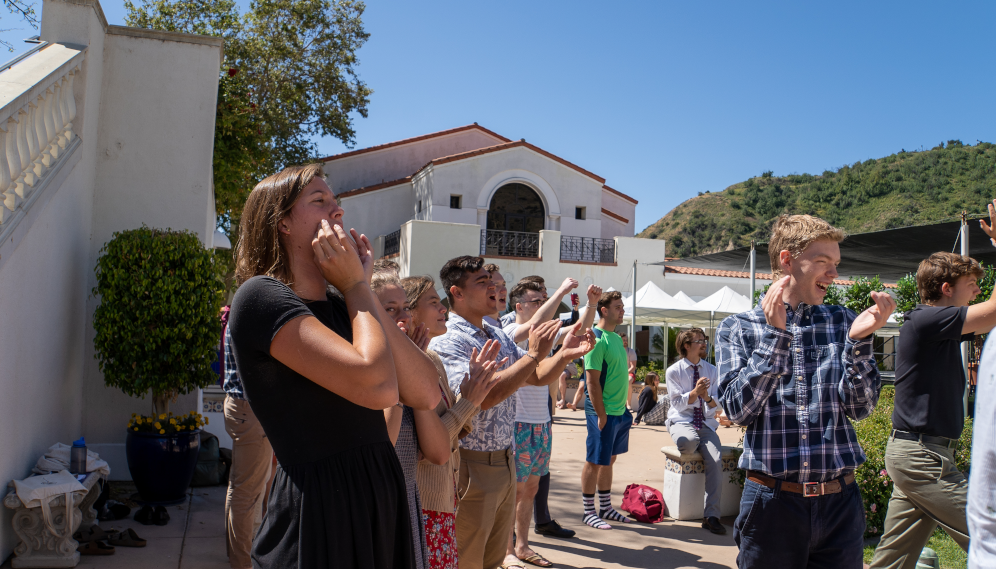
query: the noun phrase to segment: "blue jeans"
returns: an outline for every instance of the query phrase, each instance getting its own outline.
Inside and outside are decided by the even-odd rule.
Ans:
[[[772,489],[748,480],[743,491],[739,514],[734,524],[734,539],[739,548],[737,563],[739,569],[803,568],[816,569],[861,569],[863,565],[863,536],[865,528],[864,511],[861,493],[856,483],[846,485],[840,493],[808,498],[800,494]]]

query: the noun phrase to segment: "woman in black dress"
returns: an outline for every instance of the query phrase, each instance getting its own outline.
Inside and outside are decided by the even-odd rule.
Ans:
[[[650,372],[645,375],[645,386],[640,395],[638,403],[637,413],[633,424],[639,424],[644,415],[650,412],[658,404],[658,391],[659,377],[654,373]]]
[[[236,256],[236,276],[240,286],[233,301],[229,327],[236,361],[248,400],[279,460],[265,517],[252,545],[253,567],[308,567],[415,568],[415,560],[403,474],[387,432],[382,410],[399,402],[399,383],[409,386],[400,392],[411,407],[433,409],[438,401],[433,363],[387,317],[369,286],[373,260],[369,240],[351,230],[352,240],[341,227],[343,213],[321,176],[320,164],[289,168],[259,183],[249,196],[242,218]]]

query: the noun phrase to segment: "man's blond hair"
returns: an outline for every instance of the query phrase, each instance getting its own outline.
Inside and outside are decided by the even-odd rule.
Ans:
[[[772,228],[772,233],[768,246],[770,262],[773,275],[776,279],[782,276],[780,256],[780,251],[788,251],[793,259],[799,258],[811,243],[824,240],[831,240],[838,243],[846,239],[846,233],[841,229],[834,227],[824,220],[810,215],[791,215],[783,214],[777,218]]]

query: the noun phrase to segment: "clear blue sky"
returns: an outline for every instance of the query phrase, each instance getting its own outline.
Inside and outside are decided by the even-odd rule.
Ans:
[[[373,90],[368,118],[355,121],[358,148],[477,122],[512,139],[522,138],[606,178],[609,185],[638,198],[637,231],[700,191],[715,191],[771,168],[776,174],[816,172],[906,149],[929,148],[949,139],[996,142],[996,61],[993,57],[992,33],[996,26],[996,2],[880,2],[645,2],[521,1],[485,2],[423,1],[369,1],[363,21],[371,39],[360,52],[360,75]],[[110,24],[124,23],[123,0],[104,0],[102,4]],[[327,155],[347,150],[338,140],[321,140],[320,149]],[[20,24],[21,30],[2,34],[17,41],[35,32]],[[20,25],[4,12],[0,27]]]

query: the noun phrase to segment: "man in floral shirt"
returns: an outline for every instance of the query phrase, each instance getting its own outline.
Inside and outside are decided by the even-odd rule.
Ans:
[[[783,215],[775,222],[768,249],[775,281],[756,309],[726,318],[718,329],[719,400],[730,420],[747,428],[739,466],[748,472],[733,536],[739,547],[738,568],[807,567],[861,568],[865,521],[860,491],[854,479],[854,469],[866,460],[850,421],[866,418],[877,404],[881,382],[872,351],[872,333],[883,326],[896,307],[889,294],[872,292],[873,306],[858,315],[844,307],[822,305],[823,298],[836,277],[844,232],[811,215]]]
[[[449,300],[451,309],[446,334],[432,339],[428,347],[439,355],[446,369],[448,381],[455,394],[460,395],[460,387],[468,371],[472,350],[483,351],[488,341],[500,343],[498,370],[495,374],[501,376],[481,405],[481,410],[472,421],[473,431],[460,441],[461,455],[458,493],[461,499],[456,521],[458,551],[461,569],[493,569],[503,563],[509,534],[514,520],[516,475],[513,443],[515,416],[514,393],[524,385],[548,385],[556,380],[568,362],[590,351],[595,339],[590,331],[584,336],[567,335],[561,350],[548,358],[560,328],[560,320],[553,320],[534,326],[529,333],[529,351],[522,350],[500,329],[484,322],[483,317],[495,313],[497,304],[496,289],[481,257],[462,256],[449,260],[440,272],[440,280]]]

